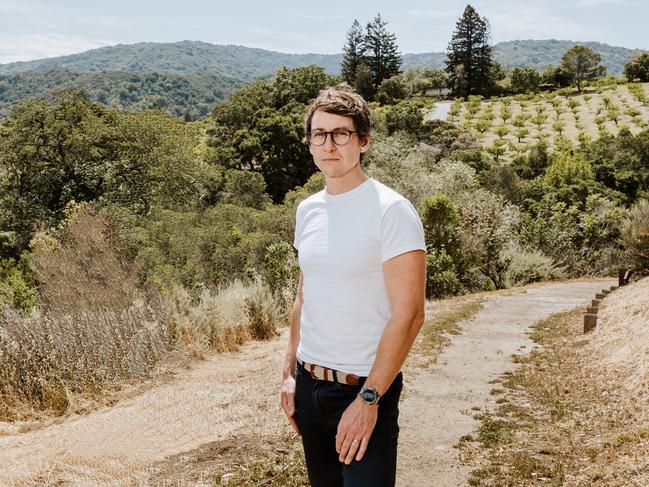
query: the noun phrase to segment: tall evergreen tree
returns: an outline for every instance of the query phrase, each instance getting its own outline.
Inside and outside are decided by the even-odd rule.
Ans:
[[[396,36],[386,30],[387,22],[382,20],[379,13],[366,27],[366,32],[364,40],[365,54],[365,61],[372,73],[372,81],[376,90],[383,80],[399,74],[402,62],[396,42]]]
[[[341,66],[342,78],[348,83],[353,86],[355,82],[356,73],[358,66],[362,63],[365,50],[364,43],[365,37],[360,23],[355,19],[350,29],[347,34],[346,44],[343,48],[343,58]]]
[[[462,16],[458,21],[450,43],[448,47],[446,66],[446,71],[449,76],[449,83],[450,87],[456,95],[466,97],[473,94],[487,94],[494,85],[493,74],[494,63],[492,59],[492,49],[489,43],[489,25],[487,19],[479,16],[477,12],[471,5],[467,5]]]

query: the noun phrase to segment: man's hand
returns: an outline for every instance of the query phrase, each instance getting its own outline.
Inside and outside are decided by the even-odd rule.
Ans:
[[[357,461],[361,460],[365,453],[371,436],[377,421],[378,413],[378,405],[368,405],[361,398],[357,397],[347,408],[344,412],[339,423],[336,438],[336,450],[339,454],[339,461],[349,465],[355,457]]]
[[[295,378],[290,375],[284,379],[281,389],[281,406],[285,413],[292,427],[293,427],[297,434],[301,434],[295,416],[295,393],[296,385]]]

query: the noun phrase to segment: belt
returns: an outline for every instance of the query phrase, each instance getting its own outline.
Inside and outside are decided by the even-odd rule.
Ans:
[[[339,371],[322,366],[304,362],[298,358],[297,362],[306,372],[310,374],[311,378],[316,379],[340,383],[350,385],[360,385],[361,380],[362,378],[356,375]]]

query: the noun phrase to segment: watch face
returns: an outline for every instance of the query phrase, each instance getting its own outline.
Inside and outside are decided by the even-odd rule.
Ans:
[[[361,397],[365,402],[370,403],[376,401],[378,395],[376,391],[374,389],[370,388],[365,388],[360,393]]]

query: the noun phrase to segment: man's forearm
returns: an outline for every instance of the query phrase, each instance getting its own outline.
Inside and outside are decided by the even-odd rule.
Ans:
[[[424,311],[408,315],[393,315],[387,324],[381,337],[373,366],[365,383],[365,385],[375,387],[379,394],[383,396],[400,370],[424,322]]]
[[[296,299],[293,306],[291,314],[291,321],[287,351],[285,357],[283,372],[283,379],[293,375],[296,361],[296,355],[300,337],[301,302],[297,299]]]

